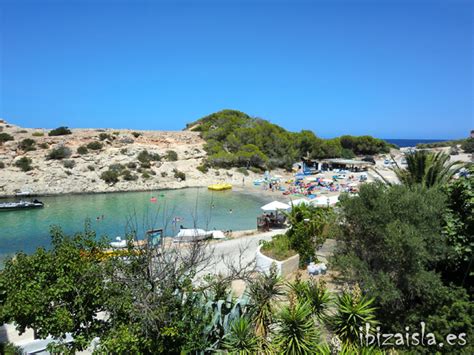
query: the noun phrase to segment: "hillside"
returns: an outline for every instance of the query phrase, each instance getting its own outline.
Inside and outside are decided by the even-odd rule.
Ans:
[[[151,190],[160,188],[176,188],[196,186],[205,186],[220,181],[241,182],[243,175],[235,171],[214,170],[206,174],[197,169],[206,156],[203,146],[205,142],[197,132],[181,131],[140,131],[105,129],[71,129],[71,134],[56,136],[48,136],[49,130],[24,128],[0,120],[0,197],[10,196],[23,189],[28,189],[39,194],[51,194]]]
[[[264,119],[253,118],[242,112],[234,110],[223,110],[202,118],[187,125],[187,129],[194,132],[200,132],[202,137],[206,142],[205,149],[209,155],[206,161],[209,166],[216,167],[250,167],[271,169],[276,167],[288,169],[296,161],[302,157],[319,158],[334,158],[338,157],[351,158],[357,155],[371,155],[389,152],[392,146],[385,141],[369,136],[351,136],[347,135],[332,139],[322,139],[316,136],[312,131],[306,130],[299,132],[291,132]]]

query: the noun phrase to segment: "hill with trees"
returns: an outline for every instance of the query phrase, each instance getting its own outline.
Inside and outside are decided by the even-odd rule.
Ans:
[[[357,155],[370,155],[389,152],[391,145],[383,140],[368,136],[352,136],[346,135],[331,139],[324,139],[317,137],[311,130],[303,130],[299,132],[290,132],[279,126],[261,118],[254,118],[242,112],[234,110],[223,110],[204,117],[187,125],[188,130],[201,132],[202,137],[206,142],[205,149],[208,153],[207,164],[214,167],[232,167],[277,168],[290,168],[292,164],[303,156],[316,159],[321,158],[334,158],[338,157],[351,158]]]

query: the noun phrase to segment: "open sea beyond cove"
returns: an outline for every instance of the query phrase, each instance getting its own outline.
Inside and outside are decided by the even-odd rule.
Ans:
[[[401,148],[404,147],[416,147],[417,144],[423,144],[447,141],[444,139],[383,139],[388,142],[396,145]]]
[[[270,201],[268,197],[230,191],[212,192],[204,188],[187,188],[176,190],[162,190],[151,192],[132,192],[99,194],[52,196],[39,198],[46,206],[41,209],[5,212],[0,212],[0,266],[7,256],[19,251],[30,253],[40,246],[48,247],[50,243],[50,226],[59,225],[66,233],[71,234],[84,230],[85,222],[88,218],[92,227],[99,236],[107,235],[111,240],[118,236],[123,236],[132,229],[137,230],[139,238],[143,237],[145,231],[152,228],[165,228],[165,236],[173,236],[178,232],[180,225],[189,228],[195,227],[205,229],[234,230],[256,229],[256,218],[260,211],[260,206]],[[156,203],[150,201],[151,197],[156,197]]]

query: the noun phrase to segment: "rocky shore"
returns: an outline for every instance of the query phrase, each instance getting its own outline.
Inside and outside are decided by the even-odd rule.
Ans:
[[[10,197],[21,191],[28,190],[38,195],[117,192],[122,191],[139,191],[207,186],[211,184],[224,181],[237,185],[248,184],[261,175],[250,172],[248,176],[237,170],[211,169],[205,173],[199,169],[206,155],[203,147],[205,143],[197,132],[183,131],[135,131],[120,129],[71,129],[72,134],[57,136],[48,136],[49,130],[24,128],[0,120],[0,132],[12,136],[13,140],[0,143],[0,197]],[[123,168],[117,182],[108,182],[103,179],[103,173],[109,170]],[[48,158],[51,152],[59,147],[67,147],[71,156],[59,159]],[[100,142],[102,147],[96,150],[88,149],[87,153],[80,154],[77,149],[93,142]],[[160,155],[160,159],[141,162],[138,157],[145,150],[151,156]],[[24,171],[17,162],[23,158],[31,159],[31,170]],[[26,139],[34,141],[32,145],[33,150],[25,151],[21,143]]]

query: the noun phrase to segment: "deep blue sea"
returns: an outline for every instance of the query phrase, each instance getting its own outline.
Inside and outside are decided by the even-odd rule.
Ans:
[[[446,139],[383,139],[388,142],[396,145],[400,147],[414,147],[418,144],[425,143],[429,143],[446,141]]]

